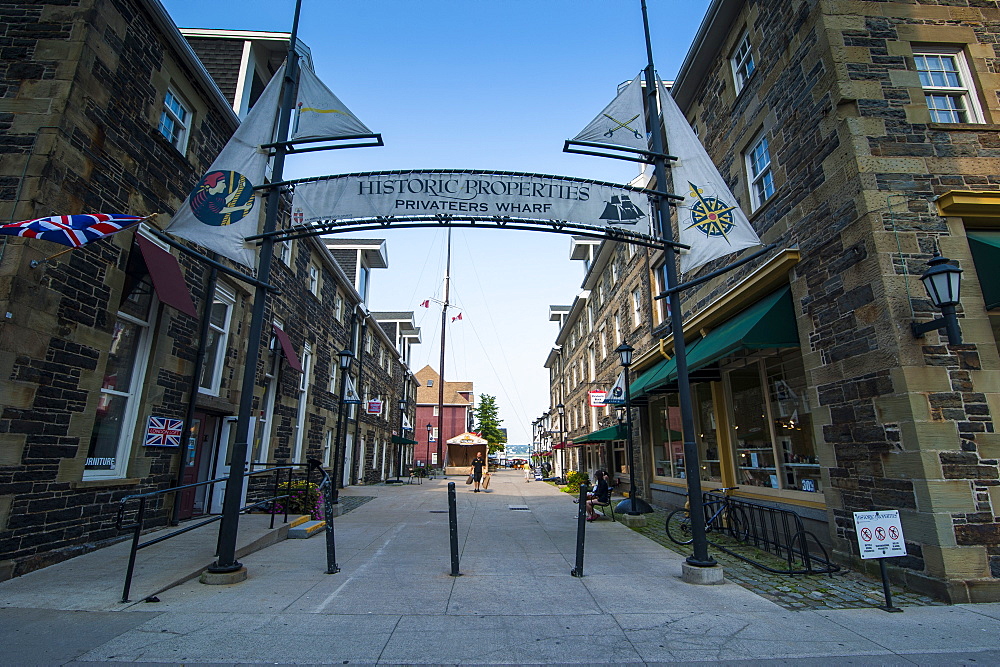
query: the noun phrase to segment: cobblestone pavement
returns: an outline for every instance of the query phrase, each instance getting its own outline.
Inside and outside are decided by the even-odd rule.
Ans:
[[[709,545],[710,555],[725,568],[725,578],[791,610],[844,609],[869,608],[885,603],[881,581],[858,572],[843,570],[832,575],[784,575],[767,572]],[[691,555],[691,547],[678,545],[668,538],[665,531],[667,511],[656,509],[653,514],[647,515],[647,526],[633,529],[668,549],[684,555]],[[945,603],[892,584],[891,591],[894,607],[945,605]],[[767,553],[749,548],[747,555],[766,563],[782,567],[784,562]]]
[[[342,516],[360,507],[375,498],[375,496],[353,496],[341,494],[338,501],[336,516]]]

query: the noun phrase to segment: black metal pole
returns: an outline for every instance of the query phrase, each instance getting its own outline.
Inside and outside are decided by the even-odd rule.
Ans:
[[[586,526],[586,513],[587,489],[585,484],[580,485],[578,502],[579,506],[577,518],[577,530],[576,561],[575,565],[570,574],[575,577],[584,577],[584,550]]]
[[[364,479],[364,459],[360,460],[359,468],[360,476],[354,476],[356,457],[360,458],[361,450],[360,444],[361,440],[361,418],[364,413],[360,404],[356,414],[354,426],[354,437],[351,455],[350,469],[348,471],[348,485]],[[365,340],[367,336],[368,326],[367,315],[363,312],[357,347],[357,358],[358,362],[357,387],[359,397],[364,401],[365,394],[363,390],[364,384],[363,370],[366,350]],[[346,451],[346,434],[345,436],[345,453]]]
[[[705,527],[705,517],[697,508],[701,506],[700,462],[694,435],[694,419],[683,329],[683,318],[679,292],[673,292],[669,299],[676,367],[678,376],[678,388],[684,446],[685,472],[687,482],[693,542],[693,554],[686,560],[692,566],[707,567],[717,564],[709,555]],[[663,134],[657,99],[657,89],[649,29],[646,1],[641,0],[641,5],[648,61],[645,74],[648,116],[648,123],[653,145],[656,186],[660,191],[665,191],[667,184]],[[653,199],[658,226],[662,239],[666,242],[673,242],[673,237],[669,215],[665,215],[663,198]],[[666,250],[666,260],[663,265],[664,281],[668,290],[678,284],[674,256]]]
[[[462,576],[459,570],[460,564],[459,558],[458,541],[457,510],[455,482],[448,482],[448,489],[449,526],[450,540],[451,562],[451,571],[450,576]]]
[[[127,569],[122,598],[121,602],[125,603],[129,602],[130,589],[134,571],[135,562],[139,544],[144,518],[146,498],[140,498],[140,504],[138,510]]]
[[[636,496],[633,443],[632,440],[632,425],[631,402],[629,384],[629,366],[624,366],[625,401],[626,415],[626,447],[627,459],[629,470],[629,491],[630,509],[628,513],[631,515],[637,515],[641,513],[637,509],[635,500]]]
[[[256,371],[264,327],[264,319],[268,290],[259,284],[256,289],[248,339],[235,441],[231,453],[230,472],[225,491],[219,537],[219,551],[217,559],[207,570],[214,573],[235,572],[243,566],[236,560],[236,549],[245,463],[249,440],[249,429],[256,383]],[[282,86],[282,102],[280,106],[277,126],[280,137],[287,136],[292,107],[294,106],[296,82],[298,78],[296,46],[301,0],[296,0],[293,22]],[[269,283],[273,251],[273,237],[264,237],[261,242],[257,279],[263,284]],[[263,231],[267,235],[276,228],[281,196],[278,188],[272,188],[268,193]],[[284,146],[277,146],[272,165],[272,182],[281,180],[286,152]]]
[[[309,471],[316,468],[324,478],[319,487],[323,494],[324,504],[324,517],[326,532],[327,574],[334,574],[341,571],[337,563],[333,519],[334,514],[333,499],[333,486],[331,477],[322,467],[318,459],[308,459]]]
[[[332,484],[333,503],[339,503],[339,490],[343,476],[343,463],[345,444],[343,449],[341,445],[342,434],[345,438],[343,423],[344,419],[344,403],[346,387],[346,381],[349,368],[342,368],[341,371],[339,400],[338,405],[338,416],[335,437],[333,469],[334,477]]]
[[[444,417],[443,405],[444,401],[445,371],[445,351],[447,312],[449,306],[450,284],[451,236],[451,228],[449,227],[447,233],[447,243],[446,266],[444,281],[444,300],[442,304],[440,354],[439,364],[440,368],[438,399],[437,465],[441,468],[443,474],[446,478],[446,469],[442,451],[442,441],[444,437],[443,421]]]
[[[878,607],[885,611],[890,612],[899,613],[903,611],[903,609],[893,606],[891,592],[885,562],[885,558],[879,558],[880,571],[882,582],[885,601],[885,605]]]

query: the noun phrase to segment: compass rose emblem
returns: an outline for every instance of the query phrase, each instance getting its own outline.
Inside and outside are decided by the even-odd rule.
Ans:
[[[697,201],[690,206],[691,216],[691,223],[686,229],[695,228],[710,238],[722,237],[729,243],[728,235],[736,225],[732,211],[737,208],[715,198],[704,195],[702,190],[689,181],[690,195],[696,197]]]

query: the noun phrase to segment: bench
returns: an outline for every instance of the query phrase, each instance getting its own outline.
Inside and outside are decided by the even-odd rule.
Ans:
[[[593,506],[596,509],[600,508],[605,516],[608,516],[608,511],[610,508],[610,514],[612,521],[616,521],[614,510],[614,504],[613,499],[609,499],[608,503],[594,503]]]
[[[408,479],[407,483],[412,484],[414,479],[416,479],[418,485],[422,483],[422,479],[424,474],[421,469],[410,467],[408,471]],[[420,472],[417,471],[420,470]]]

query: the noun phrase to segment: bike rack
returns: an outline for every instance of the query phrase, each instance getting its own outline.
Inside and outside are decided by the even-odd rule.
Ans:
[[[742,543],[784,559],[787,564],[787,569],[776,569],[718,543],[708,540],[712,546],[768,572],[779,574],[832,574],[841,570],[840,566],[830,561],[829,554],[813,533],[805,529],[800,516],[793,511],[769,506],[749,501],[708,492],[703,494],[704,510],[708,519],[720,503],[728,502],[733,511],[741,512],[746,519],[748,526],[747,536]],[[819,555],[810,550],[810,541],[823,554]]]

